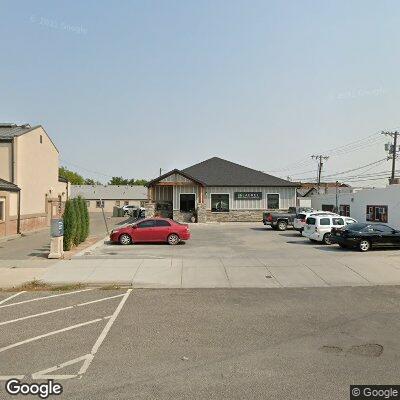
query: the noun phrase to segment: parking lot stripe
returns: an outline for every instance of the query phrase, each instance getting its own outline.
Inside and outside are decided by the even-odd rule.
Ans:
[[[36,298],[23,301],[9,304],[1,305],[0,308],[10,307],[13,306],[41,300],[44,300],[57,297],[69,295],[84,292],[93,290],[96,288],[87,288],[89,289],[84,289],[70,292],[53,295]]]
[[[9,298],[3,299],[1,302],[0,300],[0,305],[5,303],[13,298],[14,298],[23,293],[25,293],[25,291],[20,291],[22,292],[19,292],[8,297]]]
[[[7,381],[11,379],[16,379],[21,380],[26,376],[24,375],[11,375],[9,376],[0,376],[0,381]]]
[[[79,372],[79,375],[83,375],[87,370],[93,360],[94,356],[97,352],[106,337],[108,333],[123,307],[128,297],[132,290],[133,289],[128,289],[118,306],[114,312],[98,338],[91,351],[90,356],[86,359]]]
[[[96,323],[106,319],[110,319],[112,317],[110,316],[106,316],[108,317],[98,318],[93,320],[78,324],[54,331],[41,335],[24,340],[4,347],[0,348],[0,353],[19,346],[35,341],[39,340],[46,337],[52,336],[57,334],[75,329],[81,327]]]
[[[99,302],[117,298],[124,296],[124,294],[120,294],[120,295],[113,296],[95,300],[93,301],[78,304],[52,310],[35,314],[30,315],[23,317],[17,318],[12,320],[8,320],[3,322],[0,322],[0,326],[7,325],[11,323],[12,323],[29,319],[37,317],[51,314],[63,311],[72,309],[76,307],[79,307],[88,305]]]

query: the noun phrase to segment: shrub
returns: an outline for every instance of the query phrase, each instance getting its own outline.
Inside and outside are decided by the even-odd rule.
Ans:
[[[80,209],[82,224],[81,238],[81,242],[84,242],[87,238],[89,234],[89,216],[86,202],[83,198],[79,197],[79,201]]]
[[[73,206],[75,210],[76,215],[76,219],[77,225],[75,233],[73,240],[75,246],[79,245],[81,241],[81,237],[83,229],[82,217],[81,212],[80,206],[80,202],[79,198],[74,198],[73,201]]]
[[[65,206],[63,217],[64,227],[64,250],[66,251],[70,250],[73,244],[77,229],[77,225],[75,208],[71,200],[67,200]]]

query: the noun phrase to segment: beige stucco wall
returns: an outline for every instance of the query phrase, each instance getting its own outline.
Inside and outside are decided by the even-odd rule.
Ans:
[[[12,144],[10,143],[0,143],[0,178],[5,180],[7,181],[11,181],[12,179]]]
[[[58,191],[60,187],[58,180],[59,155],[57,150],[43,129],[40,127],[15,139],[16,147],[16,176],[15,183],[21,188],[21,215],[41,214],[46,212],[46,193],[49,198],[57,198],[60,193]],[[42,143],[39,141],[42,136]]]
[[[18,213],[18,193],[16,192],[10,192],[9,195],[9,213],[10,217],[17,217]]]

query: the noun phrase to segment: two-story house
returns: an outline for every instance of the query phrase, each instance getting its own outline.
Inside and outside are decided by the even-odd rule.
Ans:
[[[55,145],[42,126],[19,125],[3,122],[0,126],[0,237],[35,230],[48,226],[51,218],[62,213],[62,205],[68,197],[69,184],[58,177],[59,160],[59,152]]]

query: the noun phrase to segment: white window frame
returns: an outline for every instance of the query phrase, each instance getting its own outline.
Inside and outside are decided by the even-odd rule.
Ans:
[[[3,217],[1,219],[1,213],[0,216],[0,222],[5,222],[6,218],[6,199],[2,197],[1,199],[0,197],[0,206],[2,209],[3,213]]]
[[[194,195],[195,197],[195,211],[197,208],[197,193],[195,192],[190,192],[188,193],[179,193],[179,198],[178,211],[183,212],[185,212],[180,210],[181,199],[181,195]]]
[[[278,195],[278,210],[282,209],[281,208],[281,198],[280,193],[266,193],[266,207],[264,207],[268,210],[269,210],[268,203],[268,196],[271,195]]]
[[[213,213],[218,213],[225,214],[231,212],[232,208],[231,207],[231,198],[230,193],[226,193],[215,192],[211,193],[210,194],[210,211]],[[212,196],[215,195],[228,195],[228,202],[229,210],[227,211],[212,211]]]

